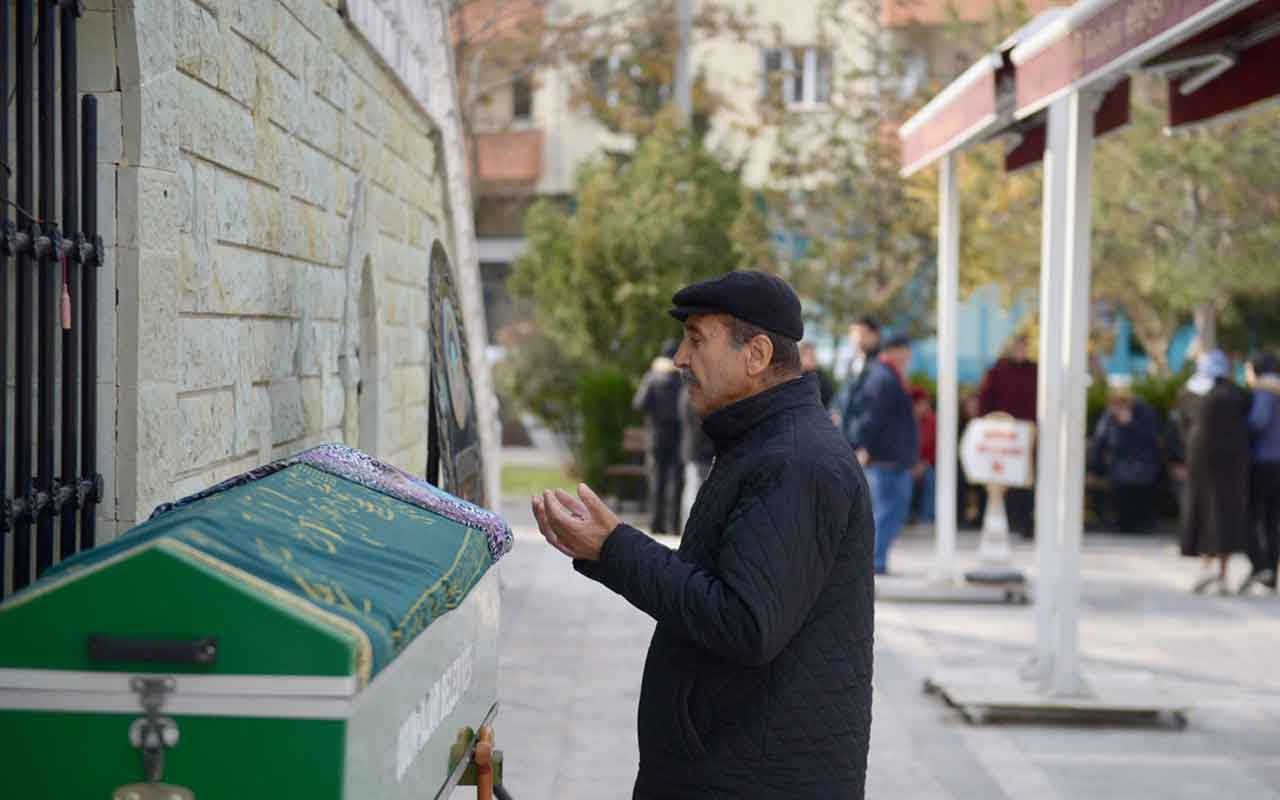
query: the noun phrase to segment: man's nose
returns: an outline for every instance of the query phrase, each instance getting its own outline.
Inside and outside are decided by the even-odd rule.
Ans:
[[[686,368],[689,364],[686,349],[686,343],[682,340],[678,348],[673,360],[674,365],[678,368]]]

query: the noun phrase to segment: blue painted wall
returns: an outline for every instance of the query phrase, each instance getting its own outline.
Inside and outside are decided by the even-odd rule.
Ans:
[[[959,336],[957,344],[958,378],[961,385],[977,385],[985,372],[1001,354],[1009,338],[1015,333],[1026,314],[1038,312],[1029,300],[1016,301],[1010,309],[1002,306],[999,287],[987,286],[976,290],[959,304],[957,325]],[[1115,345],[1104,362],[1108,374],[1144,375],[1149,369],[1149,358],[1135,351],[1131,322],[1121,311],[1113,314],[1111,322],[1115,327]],[[843,375],[852,354],[843,332],[818,331],[811,325],[813,332],[809,338],[818,344],[820,361],[834,366],[838,376]],[[933,336],[916,340],[913,344],[913,358],[909,372],[926,374],[935,381],[937,377],[937,339]],[[1179,328],[1171,341],[1168,354],[1170,369],[1175,372],[1182,370],[1195,337],[1195,327],[1189,323]],[[933,314],[932,308],[924,313]]]

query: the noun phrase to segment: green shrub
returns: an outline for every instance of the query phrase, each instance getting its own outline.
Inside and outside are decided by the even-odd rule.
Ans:
[[[606,366],[584,371],[577,379],[575,398],[579,429],[575,450],[576,470],[585,482],[593,486],[601,486],[604,468],[621,461],[623,457],[621,445],[624,429],[639,420],[631,405],[634,387],[621,371]]]
[[[577,412],[575,406],[576,383],[579,371],[555,342],[530,326],[523,326],[508,336],[506,357],[495,366],[494,377],[498,396],[514,410],[532,413],[572,448],[577,437]]]

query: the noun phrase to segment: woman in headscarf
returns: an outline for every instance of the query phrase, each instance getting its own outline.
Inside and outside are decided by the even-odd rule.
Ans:
[[[1249,524],[1248,497],[1250,450],[1248,422],[1251,395],[1230,381],[1231,363],[1222,351],[1214,350],[1198,357],[1196,372],[1180,393],[1177,404],[1180,431],[1186,450],[1188,500],[1181,541],[1182,555],[1203,557],[1204,573],[1193,587],[1192,592],[1201,593],[1216,588],[1219,593],[1226,593],[1226,569],[1230,555],[1245,549]]]

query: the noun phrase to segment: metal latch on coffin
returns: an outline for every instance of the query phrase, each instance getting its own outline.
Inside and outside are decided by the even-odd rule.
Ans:
[[[173,719],[159,714],[167,695],[176,689],[175,679],[166,677],[134,677],[129,686],[139,696],[144,716],[134,720],[129,729],[130,745],[141,751],[146,782],[122,786],[113,792],[113,800],[194,800],[194,794],[186,788],[162,784],[166,750],[177,745],[180,738],[179,726]]]

